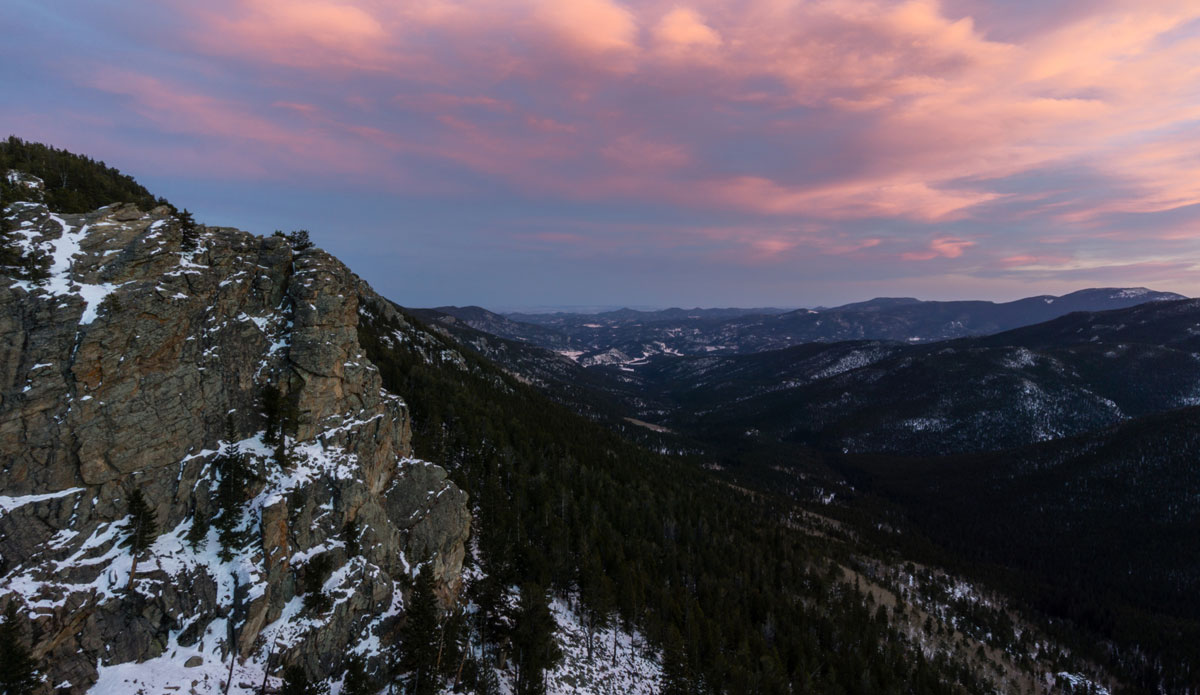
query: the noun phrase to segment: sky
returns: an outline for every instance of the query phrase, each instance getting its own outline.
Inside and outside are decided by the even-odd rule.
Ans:
[[[1097,286],[1143,286],[1200,296],[1200,3],[1195,0],[344,0],[6,0],[0,4],[0,131],[100,158],[206,222],[261,233],[302,228],[390,299],[409,306],[472,304],[504,309],[543,306],[827,306],[877,296],[1004,299]]]

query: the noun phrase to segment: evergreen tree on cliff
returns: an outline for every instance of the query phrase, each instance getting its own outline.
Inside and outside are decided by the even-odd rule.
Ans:
[[[130,496],[128,506],[129,520],[123,529],[129,534],[127,540],[130,544],[133,560],[128,588],[132,589],[138,563],[142,554],[150,548],[158,534],[158,529],[154,511],[150,507],[139,489],[135,489]]]
[[[351,654],[344,663],[345,669],[340,695],[377,695],[378,689],[372,687],[369,676],[367,675],[363,658]]]
[[[328,691],[328,686],[320,682],[315,683],[310,680],[304,668],[299,665],[292,665],[285,670],[282,685],[279,691],[280,695],[326,695]]]
[[[220,477],[217,488],[217,503],[220,513],[212,523],[219,530],[220,555],[225,562],[232,558],[234,549],[240,544],[241,538],[240,524],[242,511],[241,506],[245,498],[247,485],[256,478],[245,457],[236,444],[236,435],[231,419],[227,423],[226,443],[214,463]]]
[[[11,599],[5,612],[4,621],[0,626],[0,695],[30,695],[38,684],[34,662],[29,651],[21,637],[15,599]]]
[[[19,266],[21,262],[20,248],[15,245],[12,223],[4,214],[4,201],[0,199],[0,267],[12,267]]]
[[[431,695],[437,691],[438,625],[438,606],[430,563],[426,562],[421,568],[417,576],[406,613],[406,621],[401,634],[401,667],[406,676],[408,695]]]
[[[198,246],[200,231],[192,213],[186,209],[176,215],[180,224],[182,236],[181,249],[188,252],[196,250]]]

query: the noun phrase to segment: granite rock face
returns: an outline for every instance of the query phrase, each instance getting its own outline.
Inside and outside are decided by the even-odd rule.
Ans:
[[[168,681],[199,693],[220,690],[234,660],[234,690],[285,664],[300,663],[315,677],[335,672],[350,649],[362,654],[377,674],[386,675],[389,637],[403,613],[404,588],[420,562],[431,562],[444,596],[457,592],[470,520],[466,497],[438,467],[412,458],[408,410],[399,395],[388,393],[358,344],[359,306],[391,307],[339,261],[318,248],[296,250],[286,238],[256,236],[233,229],[200,227],[195,250],[182,250],[182,225],[165,206],[145,213],[132,206],[110,206],[85,215],[59,215],[36,203],[13,203],[5,211],[23,248],[43,250],[50,259],[49,277],[37,283],[0,274],[0,609],[17,600],[30,622],[36,656],[46,665],[46,692],[150,691]],[[221,557],[216,529],[201,533],[192,527],[217,516],[218,454],[223,448],[245,456],[257,478],[243,492],[238,541]],[[131,587],[132,558],[122,526],[132,490],[139,489],[152,506],[162,535],[139,562]],[[277,388],[287,411],[284,446],[268,441],[264,388]],[[306,603],[300,591],[318,585],[328,601]],[[133,669],[123,665],[150,661],[157,667]]]

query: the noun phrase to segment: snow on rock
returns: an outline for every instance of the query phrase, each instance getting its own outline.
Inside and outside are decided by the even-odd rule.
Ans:
[[[64,490],[51,493],[13,497],[14,496],[0,496],[0,516],[13,510],[26,505],[79,493],[86,490],[83,488],[71,488]]]

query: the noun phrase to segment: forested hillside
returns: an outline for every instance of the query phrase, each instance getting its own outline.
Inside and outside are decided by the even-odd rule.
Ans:
[[[165,199],[155,197],[131,177],[90,158],[38,143],[28,142],[11,135],[0,143],[0,174],[10,171],[18,171],[41,179],[42,185],[35,189],[4,176],[0,176],[0,199],[8,203],[21,200],[33,200],[35,196],[51,210],[67,213],[84,213],[112,203],[132,203],[147,211],[158,205],[168,204]]]
[[[661,646],[681,648],[686,687],[715,692],[891,691],[934,692],[983,691],[987,689],[965,664],[924,659],[889,625],[888,614],[870,610],[861,594],[845,583],[836,561],[849,557],[844,546],[788,526],[788,506],[765,496],[726,487],[685,463],[646,451],[552,403],[478,358],[453,366],[438,358],[445,346],[421,346],[403,338],[403,328],[365,312],[359,335],[372,361],[379,366],[386,386],[410,400],[414,410],[414,441],[418,454],[446,467],[475,501],[479,564],[486,578],[472,588],[485,624],[498,624],[504,586],[535,584],[563,594],[577,591],[586,611],[601,624],[610,617],[639,628]],[[494,648],[503,648],[505,637],[497,629]]]
[[[848,456],[840,465],[861,487],[894,504],[906,523],[911,522],[976,573],[1045,614],[1093,636],[1075,642],[1147,691],[1190,692],[1200,685],[1197,656],[1200,652],[1200,606],[1195,599],[1200,589],[1200,491],[1200,409],[1190,408],[1141,419],[1109,430],[1004,453],[926,460]]]

